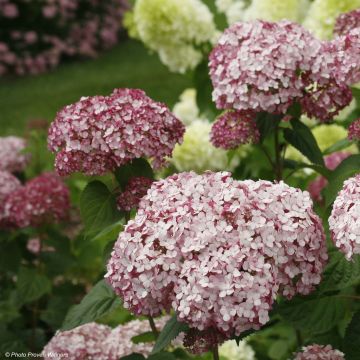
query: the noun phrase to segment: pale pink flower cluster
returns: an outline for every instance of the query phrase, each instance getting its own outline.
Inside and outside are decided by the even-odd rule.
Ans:
[[[295,360],[343,360],[345,359],[344,354],[340,351],[332,348],[331,345],[319,345],[315,344],[303,348],[302,352],[297,353],[294,359]]]
[[[0,170],[0,227],[6,227],[8,222],[6,218],[5,211],[5,204],[10,194],[17,190],[21,187],[21,183],[20,182],[15,176],[10,173],[9,172]]]
[[[211,141],[214,146],[225,149],[233,149],[243,144],[252,143],[257,143],[261,137],[256,125],[254,112],[226,111],[225,113],[218,117],[211,130]]]
[[[148,357],[154,345],[154,342],[140,343],[135,344],[132,340],[132,338],[146,332],[151,331],[148,321],[134,320],[113,329],[105,325],[91,323],[83,325],[68,331],[61,332],[57,332],[43,350],[44,360],[52,359],[51,353],[66,354],[68,360],[84,360],[88,359],[105,360],[117,360],[133,353],[138,353]],[[156,325],[159,332],[164,327],[169,318],[166,316],[156,320]]]
[[[55,174],[49,173],[45,173],[29,181],[23,186],[14,191],[9,195],[5,204],[5,215],[9,222],[15,226],[21,228],[29,226],[38,226],[50,223],[59,222],[67,217],[70,206],[70,199],[69,190],[65,184]]]
[[[285,113],[294,102],[300,102],[304,112],[311,117],[316,117],[321,120],[329,120],[334,116],[351,101],[351,92],[348,85],[357,79],[358,61],[351,61],[352,57],[359,55],[359,38],[357,34],[348,34],[343,38],[336,39],[332,42],[323,42],[317,39],[300,25],[286,21],[274,23],[263,21],[254,21],[234,24],[224,32],[210,55],[209,62],[211,79],[214,87],[213,97],[219,109],[251,110],[257,112],[265,111],[271,113]]]
[[[323,198],[321,192],[327,185],[328,183],[327,179],[324,176],[320,175],[308,185],[308,190],[313,200],[318,202],[322,202]],[[333,170],[344,160],[352,154],[348,152],[343,152],[339,151],[341,152],[336,152],[329,155],[324,158],[325,164],[328,169]]]
[[[108,1],[96,0],[60,0],[26,1],[0,0],[0,21],[2,25],[2,37],[0,43],[0,75],[7,73],[14,73],[20,75],[29,73],[36,74],[55,67],[65,57],[79,56],[94,57],[100,50],[110,48],[118,42],[118,33],[121,28],[123,13],[128,7],[128,2],[124,0],[112,0]]]
[[[123,299],[124,306],[137,314],[158,316],[163,310],[175,309],[179,320],[200,331],[211,330],[226,338],[252,328],[257,329],[269,320],[269,313],[277,295],[281,294],[289,298],[296,294],[308,294],[321,279],[321,275],[327,256],[324,232],[320,219],[313,211],[311,198],[308,193],[291,187],[282,182],[276,184],[266,181],[239,181],[232,179],[230,173],[224,172],[214,173],[210,172],[200,175],[191,172],[176,174],[166,179],[155,182],[142,199],[136,217],[127,224],[115,245],[108,264],[106,277],[118,295]]]
[[[117,206],[119,210],[128,211],[133,209],[137,209],[140,201],[143,196],[146,195],[147,191],[150,187],[154,180],[146,177],[141,176],[139,177],[134,177],[130,179],[124,190],[117,198]]]
[[[334,33],[338,35],[345,35],[353,29],[360,27],[360,9],[357,9],[350,12],[342,14],[336,19],[336,23],[334,27]]]
[[[345,254],[348,260],[352,258],[353,254],[360,254],[360,174],[359,174],[345,181],[342,189],[339,193],[333,205],[331,216],[329,218],[329,225],[333,241],[336,247]]]
[[[348,129],[348,139],[351,140],[360,141],[360,118],[351,123]]]
[[[103,96],[83,97],[77,102],[62,109],[57,115],[49,130],[48,143],[50,150],[57,152],[55,166],[59,175],[66,175],[78,171],[90,175],[99,175],[114,170],[136,158],[144,157],[150,159],[154,168],[158,168],[164,164],[166,156],[170,156],[175,145],[181,141],[185,130],[183,125],[169,110],[164,104],[151,100],[142,90],[134,89],[115,89],[110,96]]]
[[[25,154],[24,151],[26,147],[26,142],[24,139],[14,136],[9,136],[5,137],[0,137],[0,170],[7,171],[13,173],[18,172],[22,172],[28,164],[30,158],[29,154]]]

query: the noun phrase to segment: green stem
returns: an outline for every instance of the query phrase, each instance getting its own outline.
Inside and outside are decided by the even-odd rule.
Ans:
[[[296,329],[295,332],[296,330],[296,335],[298,347],[301,348],[303,344],[303,340],[302,335],[300,331],[301,330]]]
[[[213,354],[213,360],[217,360],[221,359],[219,357],[218,345],[216,344],[213,348],[212,352]]]
[[[282,180],[283,174],[282,175],[283,169],[283,162],[281,158],[281,148],[279,140],[279,128],[278,126],[275,130],[274,136],[275,150],[275,168],[276,180],[278,181]]]
[[[159,333],[157,329],[153,318],[151,317],[153,316],[148,316],[149,323],[152,331],[156,339],[157,337],[158,339]]]

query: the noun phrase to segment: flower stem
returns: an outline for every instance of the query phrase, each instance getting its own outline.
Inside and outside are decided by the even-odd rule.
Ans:
[[[217,360],[221,359],[219,357],[218,345],[216,344],[213,348],[212,352],[213,354],[213,360]]]
[[[156,339],[157,337],[158,339],[159,333],[156,327],[154,320],[152,316],[148,316],[149,323],[152,331]]]
[[[275,168],[276,180],[278,181],[282,180],[283,162],[281,156],[281,148],[279,140],[279,127],[277,126],[274,133],[275,153]]]

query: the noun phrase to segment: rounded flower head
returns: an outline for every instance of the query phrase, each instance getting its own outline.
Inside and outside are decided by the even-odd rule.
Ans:
[[[333,209],[329,221],[330,229],[333,241],[336,247],[345,254],[347,259],[351,259],[354,254],[360,254],[360,174],[345,181],[342,189],[339,193],[333,205]]]
[[[234,111],[228,111],[218,117],[211,130],[211,141],[215,147],[226,149],[234,149],[241,145],[249,143],[256,143],[260,140],[260,135],[255,122],[255,118],[253,113]]]
[[[334,349],[329,345],[319,345],[315,344],[303,348],[302,352],[297,353],[295,359],[293,360],[344,360],[345,358],[343,353],[338,350]]]
[[[296,293],[307,294],[320,282],[322,269],[327,258],[324,232],[319,217],[312,211],[312,202],[308,193],[288,186],[282,182],[277,184],[266,181],[236,181],[226,172],[215,173],[209,172],[199,176],[191,172],[177,174],[153,184],[141,202],[136,217],[127,224],[116,243],[107,267],[106,277],[118,295],[122,297],[125,306],[137,314],[157,315],[172,308],[176,311],[179,320],[188,324],[196,332],[203,332],[203,343],[208,337],[212,341],[231,337],[251,328],[258,328],[269,320],[268,314],[277,295],[281,294],[290,298]]]
[[[220,38],[219,42],[210,55],[210,75],[214,87],[213,98],[219,109],[252,110],[256,112],[265,111],[272,113],[284,113],[295,99],[303,96],[304,84],[299,73],[310,69],[310,63],[315,59],[320,47],[320,42],[314,39],[311,34],[299,25],[286,21],[275,23],[259,21],[249,23],[236,23],[226,30]]]
[[[117,205],[119,210],[128,211],[133,209],[137,209],[140,201],[142,197],[146,194],[151,185],[153,180],[149,178],[140,176],[141,177],[132,177],[129,181],[124,190],[117,198]]]
[[[323,189],[327,186],[328,182],[325,177],[321,175],[311,182],[308,187],[308,190],[313,200],[321,203],[323,199],[321,193]],[[325,164],[328,169],[333,170],[344,160],[352,154],[348,152],[335,152],[325,157]]]
[[[18,137],[12,136],[6,137],[0,137],[0,170],[11,172],[11,173],[23,171],[27,165],[29,160],[29,155],[22,153],[26,147],[26,143],[24,139]]]
[[[5,208],[5,204],[7,199],[12,193],[20,188],[21,188],[21,184],[19,180],[13,175],[10,173],[6,171],[1,171],[0,169],[0,226],[2,227],[6,226],[7,220],[6,222]]]
[[[194,121],[200,119],[200,111],[197,105],[196,100],[196,90],[192,88],[187,88],[180,96],[180,101],[175,104],[173,110],[174,115],[180,119],[186,126],[190,125]]]
[[[348,139],[351,140],[360,141],[360,118],[351,123],[348,129]]]
[[[342,14],[336,19],[336,23],[334,29],[334,33],[338,35],[345,35],[353,29],[360,27],[360,9],[357,9],[350,12]]]
[[[229,360],[255,360],[255,353],[251,346],[246,343],[246,341],[240,341],[239,345],[238,346],[235,340],[231,340],[226,342],[219,348],[219,353],[221,357],[224,357]]]
[[[107,326],[95,323],[90,323],[80,326],[69,331],[57,332],[43,350],[45,360],[52,359],[51,353],[66,354],[67,359],[72,360],[84,360],[88,359],[107,360],[116,360],[134,353],[138,353],[148,357],[153,348],[154,342],[149,342],[136,344],[132,342],[132,338],[145,332],[151,331],[148,321],[134,320],[113,329]],[[160,332],[170,318],[166,316],[156,320],[156,326]]]
[[[67,217],[70,206],[70,199],[69,190],[65,184],[54,174],[50,173],[45,173],[29,181],[22,187],[11,193],[6,202],[5,207],[5,212],[11,223],[18,227],[37,226],[48,223],[59,222]]]
[[[205,4],[198,0],[183,0],[180,2],[177,0],[137,0],[134,7],[130,22],[130,34],[138,38],[152,50],[158,53],[161,61],[173,71],[182,73],[189,69],[195,68],[202,58],[202,53],[199,47],[204,44],[211,42],[216,34],[216,28],[214,23],[212,14]]]
[[[216,148],[210,141],[210,134],[212,125],[207,120],[198,120],[186,127],[186,131],[184,136],[184,140],[182,144],[175,147],[171,161],[178,171],[190,171],[192,170],[198,173],[201,173],[207,170],[214,170],[214,171],[227,169],[230,171],[234,170],[240,163],[240,159],[248,153],[248,147],[244,146],[239,148],[230,162],[227,153],[224,149]]]
[[[323,39],[329,39],[333,36],[333,31],[336,20],[340,14],[345,13],[360,7],[360,0],[314,0],[311,4],[308,12],[306,17],[304,21],[304,26],[313,32],[318,38]]]
[[[170,156],[176,143],[181,142],[184,131],[184,126],[168,109],[164,104],[153,101],[142,90],[126,89],[117,89],[109,96],[98,96],[81,98],[79,102],[65,107],[57,115],[49,130],[48,143],[50,150],[57,152],[55,166],[59,175],[67,175],[74,172],[79,171],[89,175],[101,175],[129,162],[133,159],[142,157],[149,158],[155,168],[159,167],[164,164],[166,156]]]

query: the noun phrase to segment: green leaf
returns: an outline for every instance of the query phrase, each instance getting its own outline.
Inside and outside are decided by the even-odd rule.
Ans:
[[[232,340],[233,338],[236,342],[238,346],[240,342],[240,341],[244,340],[243,339],[256,332],[256,330],[252,329],[248,329],[250,330],[247,330],[241,333],[241,335],[233,337]]]
[[[329,296],[319,297],[313,296],[301,297],[299,296],[289,301],[284,302],[278,306],[278,312],[283,318],[283,319],[291,324],[297,329],[304,330],[313,333],[320,333],[328,331],[335,326],[344,318],[346,311],[345,303],[346,304],[345,299],[334,296]]]
[[[143,333],[139,335],[135,336],[131,339],[132,342],[136,344],[141,343],[155,342],[155,336],[153,332],[152,331],[148,331],[148,332]]]
[[[17,242],[15,238],[15,241],[3,242],[1,243],[0,260],[0,270],[6,272],[12,271],[16,273],[20,265],[21,259],[21,253],[18,241]]]
[[[300,119],[302,112],[301,104],[297,102],[296,102],[292,104],[287,111],[287,114],[292,116],[292,117],[296,119]]]
[[[80,201],[80,211],[85,227],[87,236],[93,237],[105,228],[120,220],[120,214],[117,209],[116,206],[115,196],[109,191],[105,184],[99,181],[94,181],[89,183],[81,194]]]
[[[188,330],[188,326],[184,323],[178,322],[176,315],[174,315],[166,324],[165,326],[159,335],[159,336],[152,351],[152,354],[158,353],[170,344],[172,340],[176,338],[181,332],[184,332]]]
[[[339,191],[342,189],[344,181],[346,180],[360,171],[360,154],[356,155],[352,155],[347,158],[341,162],[338,166],[331,174],[329,178],[329,183],[323,192],[326,200],[326,206],[331,205],[335,199]]]
[[[162,353],[157,353],[149,356],[148,359],[149,360],[176,360],[176,358],[172,353],[166,352],[160,352]]]
[[[277,127],[281,120],[282,116],[283,115],[274,115],[264,112],[262,112],[257,115],[256,120],[257,127],[260,133],[260,142],[262,143],[266,137],[272,133]]]
[[[194,72],[194,84],[196,91],[196,101],[201,113],[210,118],[214,118],[218,112],[212,99],[212,93],[213,89],[210,77],[209,76],[208,62],[205,60],[198,65]]]
[[[329,147],[323,151],[323,155],[326,155],[331,154],[335,152],[343,150],[347,148],[352,145],[352,141],[351,141],[346,138],[337,142]]]
[[[24,304],[38,299],[45,294],[51,292],[51,283],[49,279],[44,275],[37,272],[37,270],[28,268],[22,267],[19,271],[17,282],[17,295],[19,304]]]
[[[122,230],[124,225],[124,219],[122,219],[108,226],[98,233],[95,237],[90,240],[93,241],[98,241],[102,243],[108,243],[109,241],[117,239],[117,238]]]
[[[330,261],[324,271],[323,275],[323,279],[320,285],[320,291],[324,292],[344,289],[346,288],[360,283],[360,256],[355,256],[352,261],[348,261],[343,254],[337,251],[333,251],[330,255]]]
[[[360,338],[360,311],[358,311],[353,317],[345,332],[344,344],[343,348],[345,355],[346,360],[360,360],[360,348],[359,344]]]
[[[296,119],[291,120],[292,129],[284,129],[284,135],[285,139],[305,156],[313,163],[319,165],[324,166],[324,160],[320,149],[318,145],[314,136],[308,127],[298,120]]]
[[[276,360],[281,359],[287,354],[288,349],[288,345],[289,345],[287,341],[280,339],[281,340],[274,341],[271,345],[268,352],[268,356],[272,359]]]
[[[60,296],[58,297],[52,297],[49,301],[45,310],[41,314],[40,319],[45,322],[52,327],[52,329],[56,330],[61,327],[62,323],[71,304],[71,300],[67,297]]]
[[[323,176],[327,178],[329,178],[331,174],[331,171],[324,166],[315,164],[309,164],[297,162],[293,160],[288,159],[284,159],[284,167],[287,168],[295,170],[300,170],[305,168],[309,168],[312,169]]]
[[[104,280],[100,280],[82,300],[79,304],[72,307],[67,314],[62,326],[62,330],[69,330],[78,326],[94,321],[112,311],[117,307],[121,305],[121,300],[113,291],[109,285]]]
[[[143,355],[135,353],[133,353],[133,354],[125,356],[120,358],[119,360],[142,360],[146,358]]]
[[[122,166],[116,169],[114,173],[116,178],[122,189],[124,189],[129,181],[133,177],[140,177],[138,176],[146,177],[152,179],[154,178],[154,174],[152,169],[148,161],[142,158],[132,159],[132,162]]]

